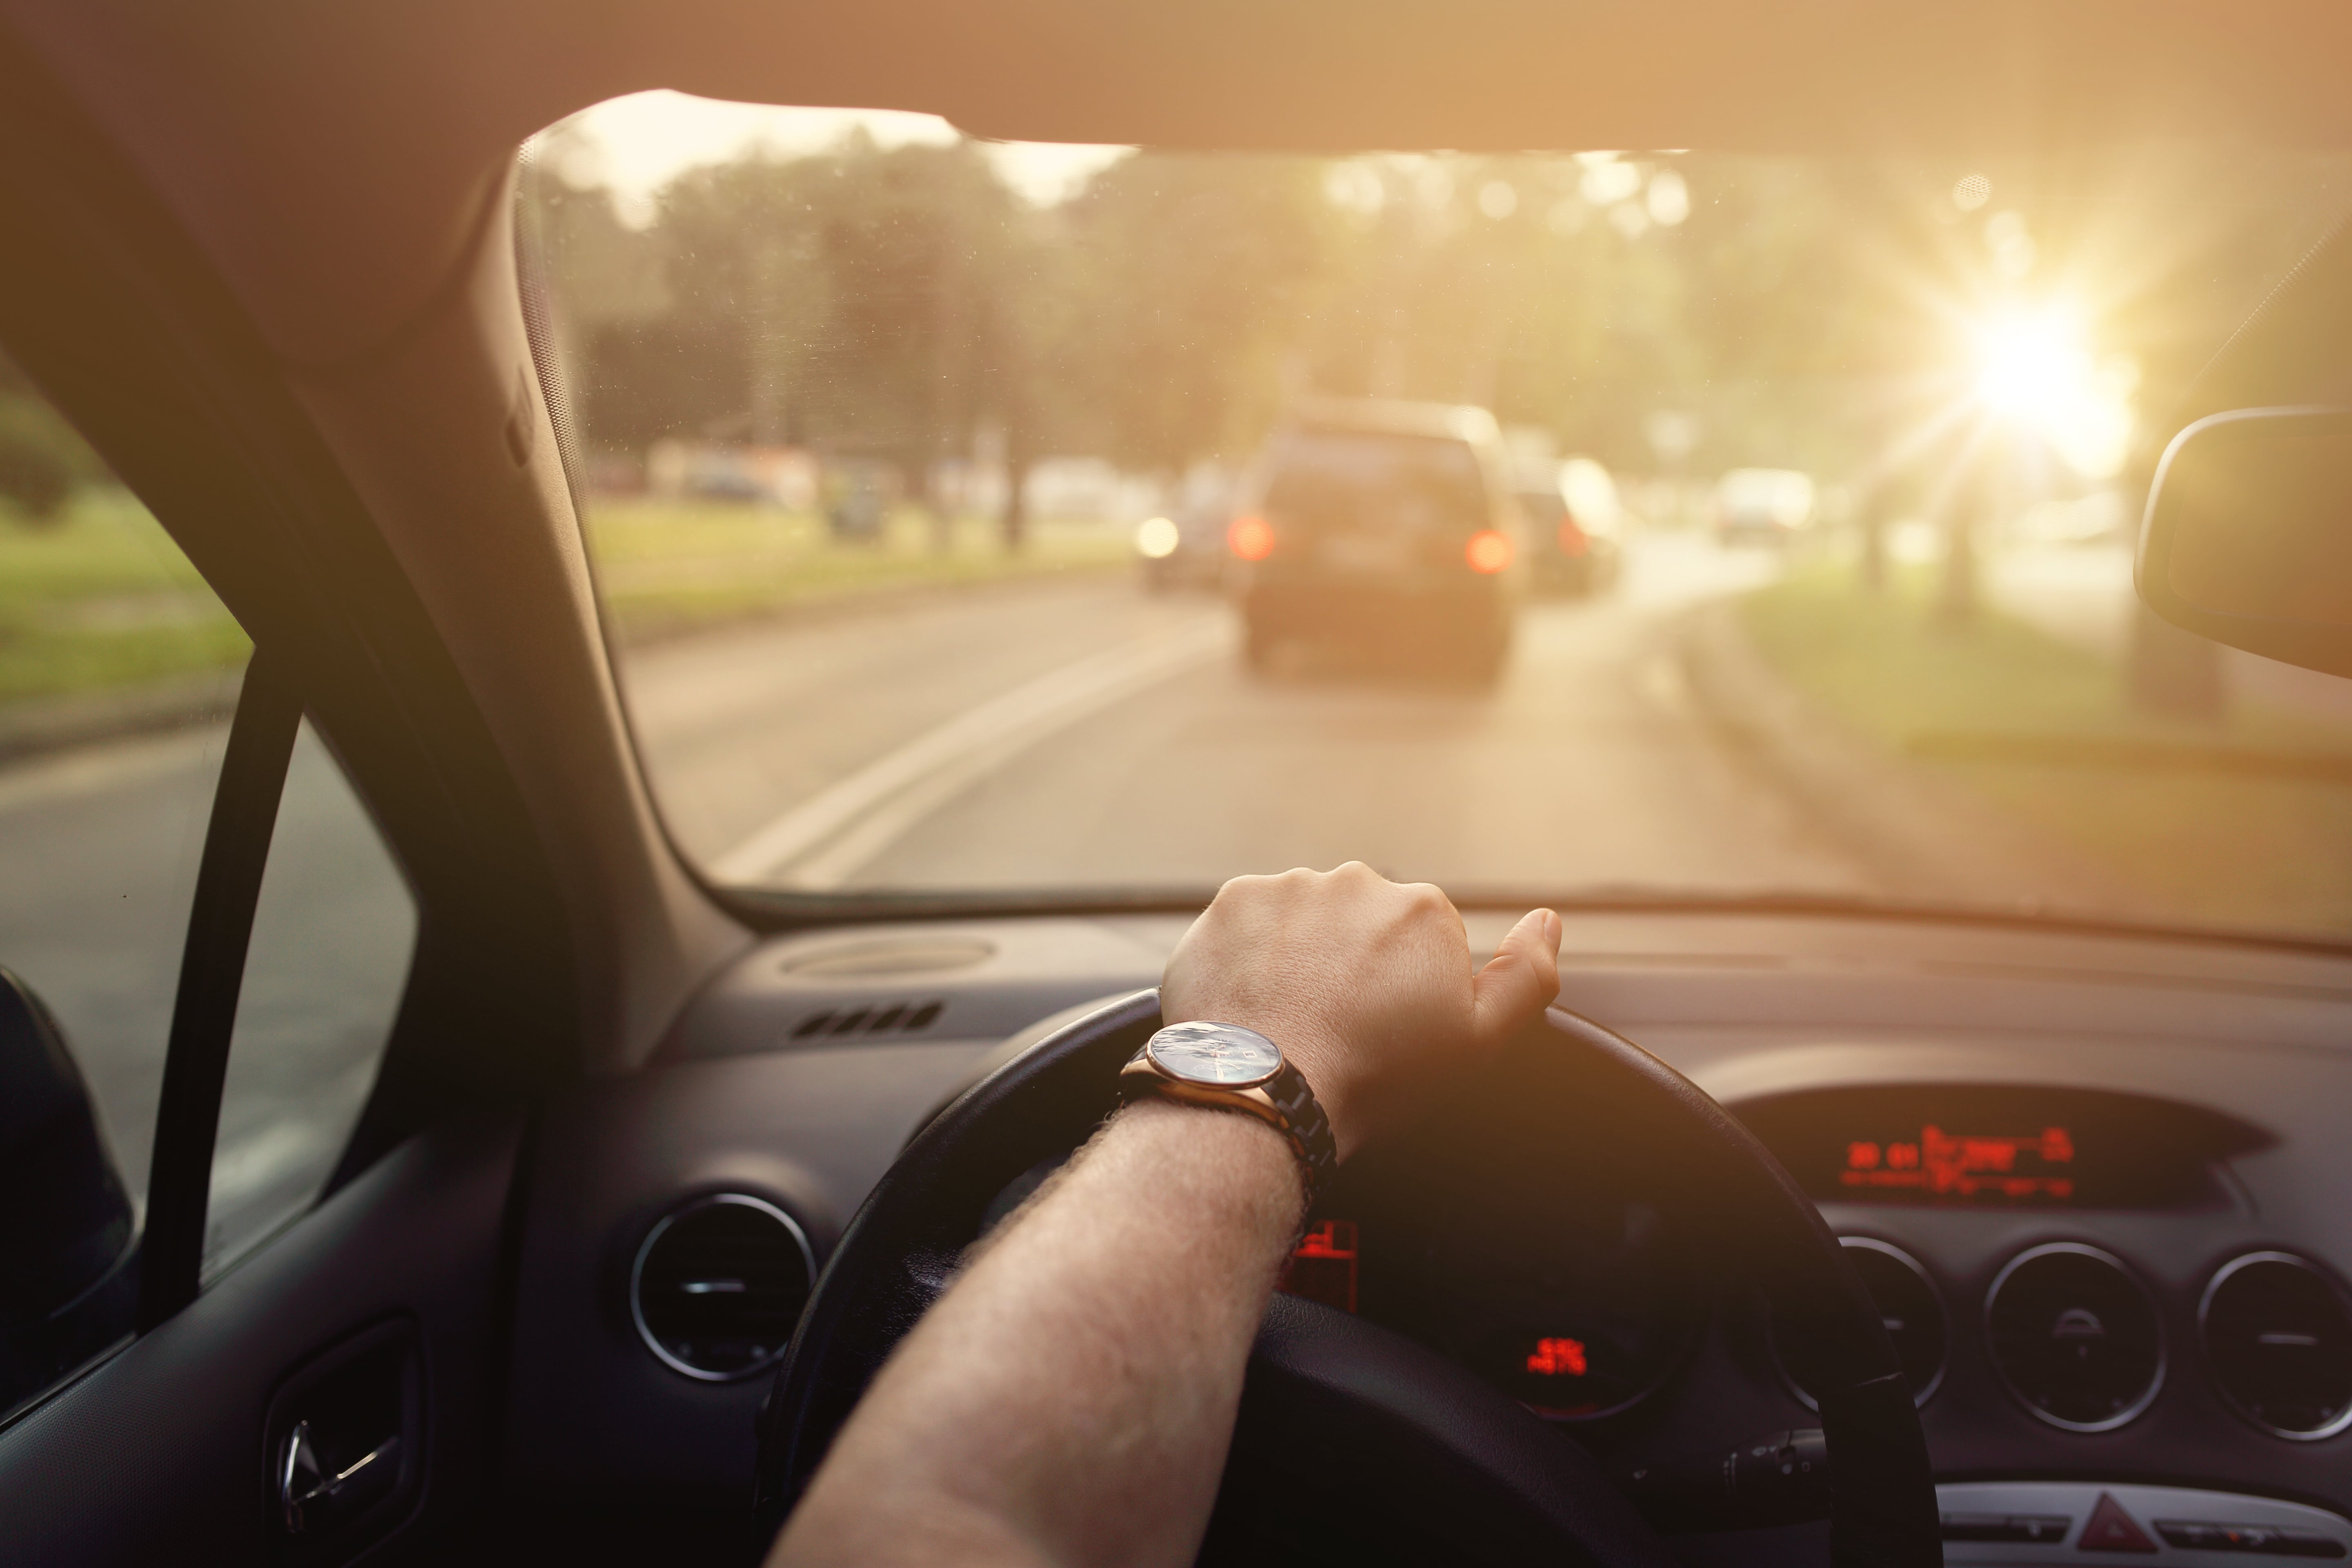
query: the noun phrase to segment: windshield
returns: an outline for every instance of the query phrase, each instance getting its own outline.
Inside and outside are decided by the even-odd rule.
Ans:
[[[2225,650],[2153,620],[2131,593],[2132,541],[2151,473],[2197,369],[2347,207],[2352,159],[2198,145],[2107,147],[2030,161],[1658,154],[1269,156],[981,144],[920,115],[752,108],[653,94],[610,103],[547,132],[527,151],[519,202],[541,340],[634,727],[669,832],[714,881],[804,893],[1201,895],[1232,875],[1359,858],[1462,899],[1808,896],[2339,938],[2352,931],[2352,684]]]

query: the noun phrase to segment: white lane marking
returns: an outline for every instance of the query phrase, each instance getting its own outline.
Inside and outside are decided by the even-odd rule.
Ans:
[[[789,879],[796,886],[834,887],[956,794],[1046,737],[1113,703],[1215,657],[1231,646],[1231,627],[1219,622],[1143,646],[1108,650],[1062,668],[991,700],[914,739],[780,816],[708,865],[716,881],[747,883],[771,879],[806,857],[810,862]]]

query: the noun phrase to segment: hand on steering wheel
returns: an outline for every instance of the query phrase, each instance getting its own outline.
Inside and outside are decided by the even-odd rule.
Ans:
[[[1491,1020],[1527,1016],[1556,984],[1547,928],[1524,921],[1496,962],[1474,978],[1455,923],[1451,945],[1434,939],[1436,894],[1387,886],[1349,917],[1356,963],[1311,941],[1338,879],[1374,874],[1358,869],[1264,880],[1239,919],[1204,921],[1169,965],[1171,1012],[1255,1027],[1295,1053],[1317,1092],[1336,1098],[1350,1143],[1400,1118],[1430,1086],[1452,1079],[1486,1094],[1542,1095],[1570,1120],[1637,1118],[1654,1127],[1742,1270],[1816,1349],[1810,1371],[1832,1463],[1832,1560],[1843,1567],[1941,1563],[1935,1493],[1918,1417],[1876,1310],[1818,1212],[1761,1145],[1697,1087],[1629,1042],[1559,1008],[1514,1031]],[[1250,1360],[1226,1489],[1266,1488],[1304,1518],[1336,1497],[1463,1562],[1519,1563],[1538,1554],[1618,1568],[1669,1563],[1664,1545],[1580,1448],[1517,1405],[1410,1339],[1313,1303],[1277,1298]],[[1159,995],[1145,992],[1068,1026],[994,1071],[919,1132],[860,1211],[823,1273],[761,1416],[759,1500],[768,1523],[781,1522],[890,1351],[944,1289],[997,1193],[1083,1142],[1113,1103],[1118,1069],[1162,1021]],[[1370,1047],[1358,1067],[1314,1019],[1338,1015]]]

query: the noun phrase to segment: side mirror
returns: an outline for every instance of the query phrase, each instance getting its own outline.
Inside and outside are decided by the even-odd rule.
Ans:
[[[0,968],[0,1413],[42,1387],[130,1329],[135,1306],[134,1222],[131,1204],[104,1141],[86,1085],[51,1015],[19,977]]]
[[[2176,436],[2160,461],[2145,515],[2134,574],[2138,593],[2157,616],[2200,636],[2272,658],[2342,676],[2352,676],[2352,407],[2245,408],[2200,419]]]

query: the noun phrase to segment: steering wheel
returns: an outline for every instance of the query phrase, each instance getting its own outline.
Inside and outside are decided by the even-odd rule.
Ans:
[[[1663,1542],[1581,1448],[1519,1405],[1412,1340],[1312,1301],[1277,1295],[1254,1345],[1219,1512],[1244,1493],[1288,1513],[1294,1541],[1321,1540],[1333,1521],[1376,1520],[1380,1558],[1427,1557],[1403,1542],[1436,1543],[1449,1561],[1502,1563],[1544,1559],[1621,1568],[1672,1564]],[[1507,1090],[1525,1068],[1573,1086],[1574,1115],[1594,1119],[1645,1118],[1670,1142],[1673,1166],[1785,1329],[1809,1346],[1806,1385],[1816,1393],[1831,1466],[1831,1560],[1840,1568],[1941,1563],[1937,1508],[1923,1432],[1881,1315],[1811,1202],[1749,1132],[1686,1078],[1620,1036],[1555,1007],[1509,1045],[1489,1079]],[[1106,1005],[1041,1040],[962,1093],[912,1139],[856,1216],[822,1273],[761,1415],[757,1504],[764,1526],[779,1527],[885,1358],[948,1285],[992,1203],[1013,1181],[1080,1144],[1115,1104],[1115,1073],[1160,1023],[1156,991]]]

